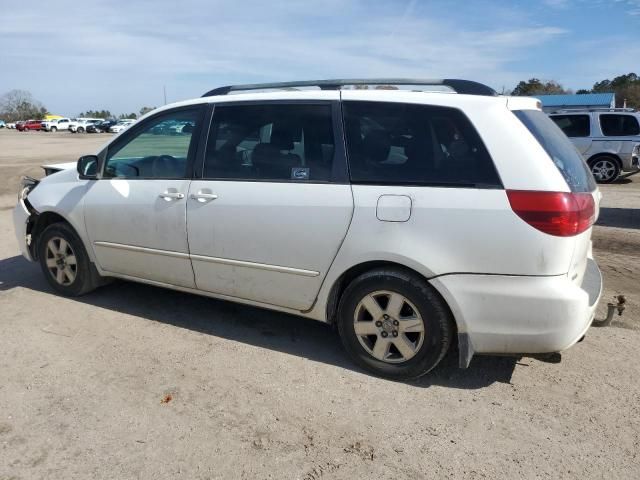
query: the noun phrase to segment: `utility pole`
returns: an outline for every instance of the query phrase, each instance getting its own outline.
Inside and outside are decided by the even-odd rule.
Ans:
[[[163,85],[164,101],[164,105],[168,104],[167,103],[166,91],[166,87],[167,86]]]

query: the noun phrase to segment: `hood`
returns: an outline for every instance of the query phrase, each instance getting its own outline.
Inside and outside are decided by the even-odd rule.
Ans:
[[[40,166],[44,169],[46,177],[47,176],[57,172],[64,170],[76,170],[77,166],[77,162],[67,162],[69,163],[51,164],[44,165]]]

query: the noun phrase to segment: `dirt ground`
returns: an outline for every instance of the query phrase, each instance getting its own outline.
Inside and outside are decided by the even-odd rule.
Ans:
[[[323,324],[230,303],[120,281],[77,300],[53,295],[37,267],[19,256],[11,219],[18,178],[25,174],[40,176],[40,163],[75,161],[80,154],[93,153],[109,135],[0,131],[0,476],[0,480],[45,478],[76,479],[176,479],[284,479],[549,478],[640,479],[640,372],[637,363],[640,339],[640,175],[601,189],[604,196],[599,224],[594,230],[595,254],[605,276],[605,294],[599,308],[601,314],[613,294],[625,294],[630,304],[626,313],[609,328],[591,329],[585,340],[564,354],[560,365],[529,359],[476,357],[468,370],[459,370],[452,355],[433,374],[417,382],[405,383],[381,380],[356,369],[341,350],[336,333]]]

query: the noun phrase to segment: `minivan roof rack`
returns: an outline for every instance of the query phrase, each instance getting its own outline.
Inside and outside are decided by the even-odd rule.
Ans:
[[[222,86],[209,91],[202,96],[205,97],[219,95],[226,95],[231,92],[270,89],[286,89],[300,87],[318,87],[323,90],[338,90],[347,85],[389,85],[444,86],[448,87],[458,94],[462,94],[488,96],[498,96],[497,92],[491,88],[485,85],[474,81],[458,79],[416,79],[394,78],[377,78],[373,79],[342,79],[316,80],[285,82],[250,84],[234,85]]]

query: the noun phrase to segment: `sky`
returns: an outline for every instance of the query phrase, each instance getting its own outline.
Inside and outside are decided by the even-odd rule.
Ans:
[[[116,114],[136,112],[142,107],[164,105],[164,88],[169,102],[198,97],[211,88],[227,84],[329,78],[396,77],[427,78],[464,78],[483,82],[502,92],[531,77],[557,80],[568,89],[590,88],[596,81],[635,71],[640,74],[640,0],[287,0],[226,1],[210,0],[127,0],[24,2],[0,0],[0,95],[12,89],[28,90],[53,113],[72,116],[89,109],[107,109]]]

